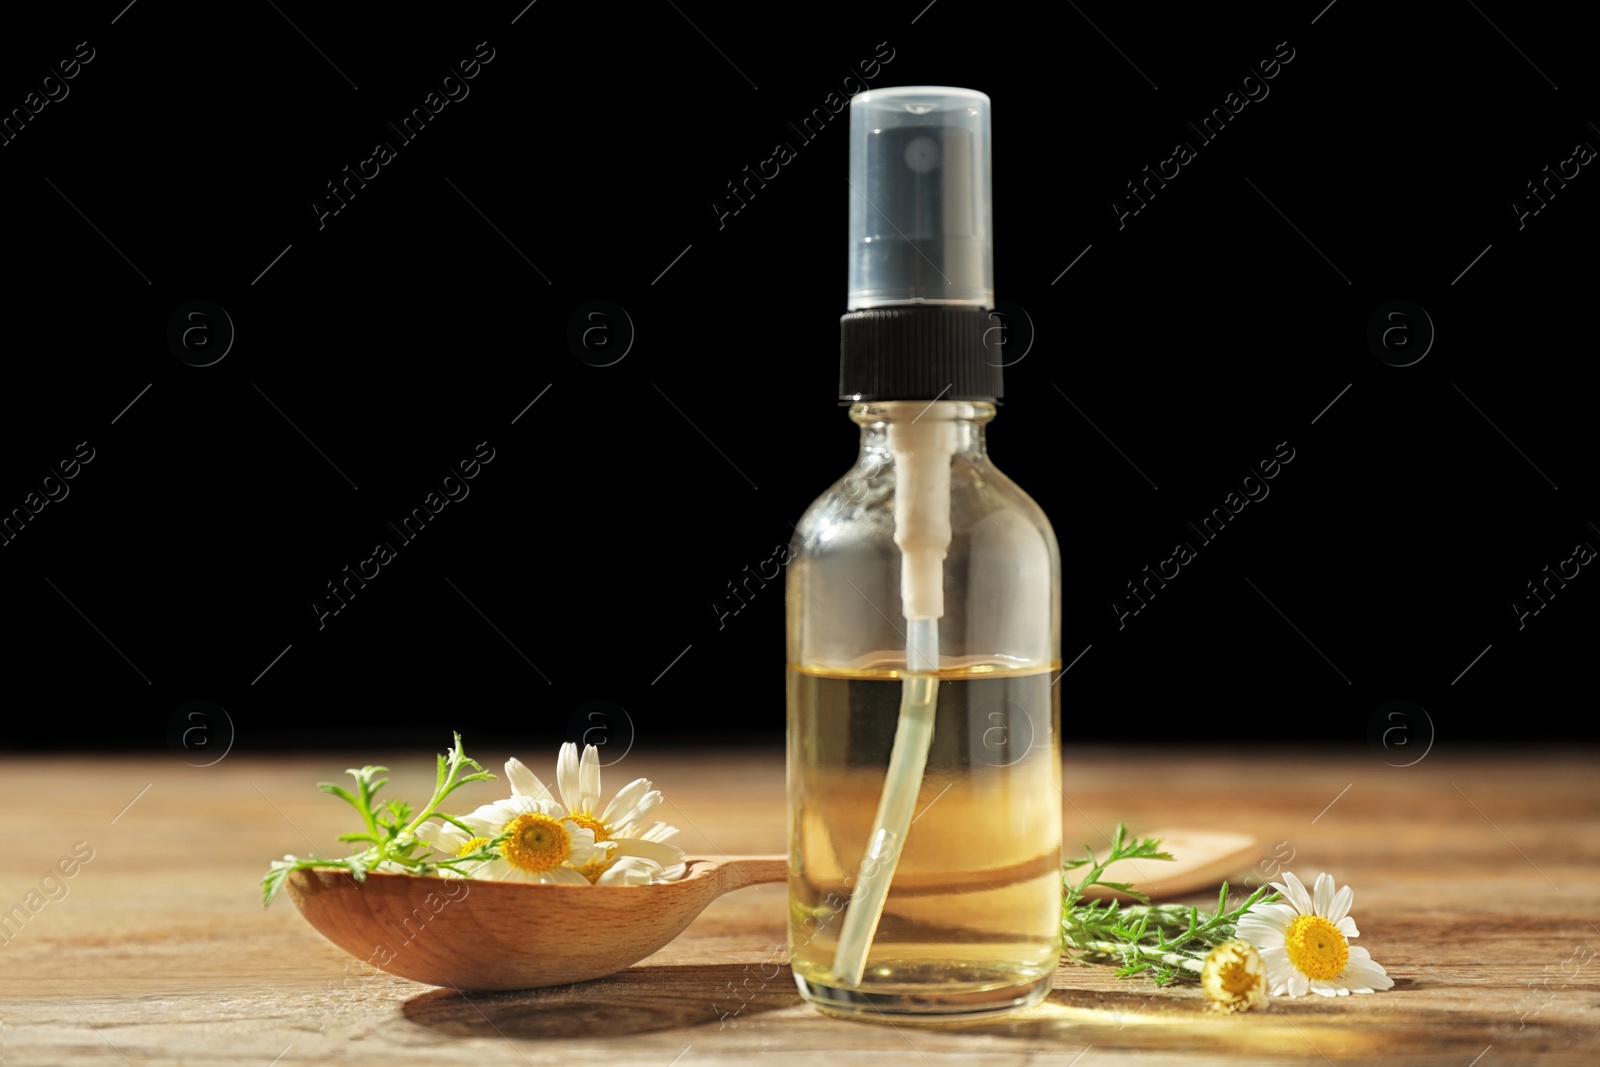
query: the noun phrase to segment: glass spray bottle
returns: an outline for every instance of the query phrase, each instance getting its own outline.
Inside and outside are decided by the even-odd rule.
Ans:
[[[1038,1002],[1049,992],[1060,954],[1062,796],[1059,751],[1059,550],[1043,510],[988,460],[984,433],[1002,393],[992,277],[989,99],[979,92],[943,87],[900,87],[859,93],[851,101],[849,313],[842,318],[841,397],[862,434],[858,462],[800,519],[787,568],[788,745],[790,955],[802,996],[825,1012],[873,1018],[964,1018],[1004,1012]]]

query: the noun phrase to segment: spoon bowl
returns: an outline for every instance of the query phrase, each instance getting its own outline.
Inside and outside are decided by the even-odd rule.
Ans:
[[[527,989],[589,980],[622,971],[672,941],[718,896],[751,885],[786,881],[788,864],[783,856],[691,859],[681,880],[640,886],[598,886],[552,885],[371,873],[362,882],[338,870],[304,869],[291,872],[285,888],[305,919],[328,939],[352,955],[385,972],[422,983],[461,990]]]

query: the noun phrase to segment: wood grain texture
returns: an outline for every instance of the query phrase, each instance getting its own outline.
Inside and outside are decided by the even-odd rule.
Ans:
[[[0,799],[7,814],[0,882],[0,1055],[11,1064],[289,1064],[419,1057],[430,1064],[598,1062],[655,1067],[671,1064],[924,1062],[1237,1064],[1241,1063],[1590,1064],[1600,1061],[1600,752],[1564,750],[1470,755],[1436,751],[1414,767],[1392,768],[1366,753],[1216,753],[1073,749],[1065,759],[1067,849],[1099,846],[1119,819],[1136,832],[1177,825],[1248,834],[1262,843],[1253,878],[1290,869],[1309,882],[1321,869],[1353,887],[1360,941],[1397,981],[1391,992],[1329,1000],[1276,998],[1265,1012],[1212,1018],[1195,989],[1160,990],[1101,968],[1064,963],[1047,1003],[997,1022],[893,1027],[825,1018],[800,1002],[784,960],[785,887],[760,884],[717,899],[682,935],[626,973],[586,983],[496,994],[436,990],[375,971],[317,934],[286,898],[263,912],[256,886],[269,858],[337,849],[347,810],[313,786],[341,775],[349,757],[247,758],[237,752],[209,769],[149,757],[0,760]],[[785,841],[781,751],[682,756],[637,750],[607,776],[613,791],[631,773],[649,775],[668,798],[659,814],[683,829],[678,843],[695,855],[781,853]],[[431,785],[431,754],[373,752],[360,758],[391,765],[394,795],[421,797]],[[593,934],[578,922],[563,935],[580,942]],[[489,767],[513,753],[479,753]],[[1185,899],[1205,906],[1216,890]]]

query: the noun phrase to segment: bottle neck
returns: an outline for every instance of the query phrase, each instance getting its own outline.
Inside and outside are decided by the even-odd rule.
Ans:
[[[954,442],[953,454],[972,459],[984,459],[986,446],[985,427],[997,414],[996,404],[984,401],[878,401],[854,403],[849,410],[849,417],[862,428],[861,443],[862,460],[875,455],[881,462],[893,462],[889,438],[891,425],[947,423]]]

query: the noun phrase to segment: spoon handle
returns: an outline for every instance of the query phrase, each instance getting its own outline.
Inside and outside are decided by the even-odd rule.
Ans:
[[[716,862],[718,866],[718,894],[725,893],[752,885],[787,881],[788,874],[787,856],[742,856],[719,858]]]

